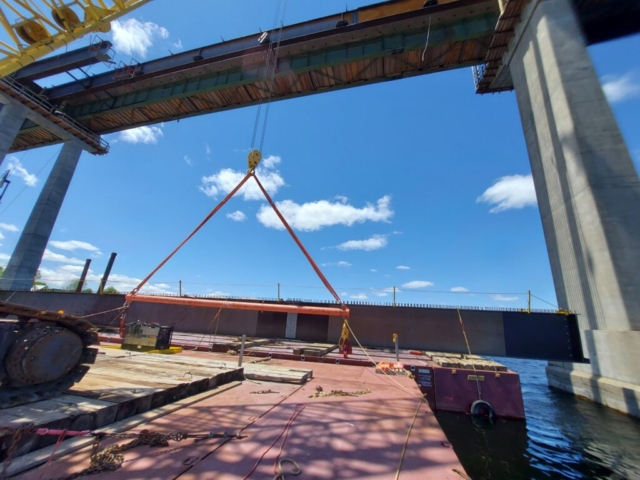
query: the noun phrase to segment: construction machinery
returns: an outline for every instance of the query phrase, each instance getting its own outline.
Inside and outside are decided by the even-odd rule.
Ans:
[[[67,315],[63,312],[48,311],[0,301],[0,315],[15,317],[14,320],[6,318],[0,319],[0,408],[7,408],[53,397],[63,392],[82,379],[88,370],[90,364],[94,363],[98,350],[90,347],[98,343],[97,330],[91,322],[76,316]]]
[[[99,32],[109,32],[111,22],[149,2],[151,0],[77,0],[65,4],[60,0],[0,0],[0,22],[12,44],[0,41],[0,78],[5,77],[33,62],[61,48],[65,48],[74,41],[88,34]],[[16,19],[13,23],[10,18]]]

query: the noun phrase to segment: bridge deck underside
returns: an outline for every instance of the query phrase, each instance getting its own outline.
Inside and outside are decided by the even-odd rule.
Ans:
[[[448,7],[428,21],[430,16],[422,12],[411,18],[365,28],[335,32],[283,46],[273,87],[272,100],[279,100],[475,65],[482,62],[486,55],[498,16],[497,5],[493,1],[469,0],[455,3],[466,7]],[[96,133],[105,134],[136,127],[257,104],[268,96],[269,88],[265,78],[264,49],[258,52],[253,49],[204,65],[141,76],[112,82],[106,87],[94,88],[49,100],[60,105],[63,111]],[[13,143],[12,152],[60,142],[58,138],[37,125],[26,123]],[[428,31],[429,43],[423,57]]]

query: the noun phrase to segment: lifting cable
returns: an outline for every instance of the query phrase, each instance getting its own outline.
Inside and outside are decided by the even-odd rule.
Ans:
[[[457,309],[458,316],[467,348],[469,356],[472,356],[470,346],[462,318],[460,311],[460,309]],[[481,388],[475,364],[473,360],[474,359],[470,359],[474,372],[476,381],[478,398],[480,400],[482,399],[481,394]]]
[[[265,57],[265,63],[263,81],[267,87],[267,93],[266,100],[262,95],[257,109],[251,145],[251,150],[254,150],[259,126],[261,118],[263,103],[266,103],[265,111],[262,128],[260,143],[258,149],[262,153],[265,139],[271,101],[278,64],[279,52],[281,43],[284,24],[284,18],[287,10],[288,0],[278,0],[274,17],[272,28],[268,35],[276,31],[279,20],[280,22],[280,27],[278,31],[278,37],[274,49],[274,44],[267,35],[269,42]],[[279,13],[282,7],[282,14]]]

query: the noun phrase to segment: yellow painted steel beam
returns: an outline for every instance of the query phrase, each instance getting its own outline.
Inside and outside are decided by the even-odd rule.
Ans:
[[[15,43],[15,47],[2,43],[0,63],[0,79],[60,48],[65,47],[70,43],[88,34],[109,31],[111,22],[152,0],[110,0],[110,2],[101,0],[72,0],[66,4],[59,0],[40,0],[40,5],[50,9],[50,18],[46,15],[34,0],[0,0],[0,26],[5,29],[9,38]],[[18,21],[12,24],[7,20],[8,12],[18,17]],[[85,17],[81,20],[72,7],[82,11]]]

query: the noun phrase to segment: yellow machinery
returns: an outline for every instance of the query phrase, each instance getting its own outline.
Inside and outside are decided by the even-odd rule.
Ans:
[[[14,45],[0,41],[0,78],[6,76],[87,34],[97,32],[109,32],[110,22],[149,2],[151,0],[71,0],[64,4],[61,0],[0,0],[0,22]],[[11,23],[10,19],[17,19]]]

